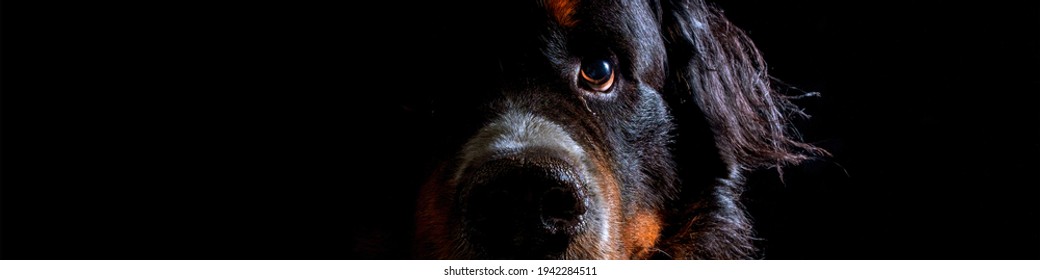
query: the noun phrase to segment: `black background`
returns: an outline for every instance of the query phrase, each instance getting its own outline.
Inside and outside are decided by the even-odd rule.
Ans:
[[[0,259],[406,259],[415,190],[428,163],[422,156],[429,131],[414,102],[423,92],[445,90],[474,76],[461,74],[452,80],[433,79],[433,73],[466,73],[464,65],[431,65],[429,44],[444,43],[439,21],[464,21],[473,13],[453,7],[438,9],[407,3],[347,5],[328,4],[151,2],[147,3],[68,3],[29,7],[4,3],[2,33],[2,185],[0,189]],[[784,169],[782,183],[774,170],[750,175],[747,204],[756,224],[765,259],[1040,259],[1040,6],[1036,3],[945,3],[941,1],[837,2],[728,1],[720,4],[730,19],[746,30],[764,53],[774,77],[803,91],[820,92],[822,97],[797,100],[813,118],[797,121],[804,139],[829,150],[834,157]],[[787,95],[801,94],[800,90],[785,88]]]

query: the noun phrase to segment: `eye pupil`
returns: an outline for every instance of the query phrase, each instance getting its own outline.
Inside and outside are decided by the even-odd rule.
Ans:
[[[610,64],[603,60],[593,61],[594,62],[584,64],[583,71],[587,77],[588,77],[592,80],[597,80],[595,81],[603,80],[609,77],[611,71]]]
[[[613,82],[614,76],[611,63],[606,60],[589,60],[583,62],[581,68],[581,77],[593,90],[600,91],[605,91],[609,89]]]

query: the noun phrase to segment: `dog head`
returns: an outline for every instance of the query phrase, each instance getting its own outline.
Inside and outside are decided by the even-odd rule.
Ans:
[[[417,220],[417,251],[421,257],[438,258],[582,259],[683,258],[743,258],[751,254],[750,227],[740,206],[741,173],[749,169],[798,162],[811,147],[787,138],[785,115],[789,103],[771,93],[762,60],[748,38],[703,1],[635,1],[547,0],[497,4],[451,26],[457,49],[440,54],[448,58],[481,57],[465,67],[481,75],[442,76],[448,92],[433,94],[433,113],[440,135],[441,164],[421,189]],[[456,91],[453,84],[470,83]],[[479,24],[481,30],[464,28]]]

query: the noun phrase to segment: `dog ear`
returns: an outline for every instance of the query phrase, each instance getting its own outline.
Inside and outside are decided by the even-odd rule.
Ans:
[[[748,36],[724,18],[720,11],[709,6],[702,0],[665,0],[660,11],[662,26],[668,54],[669,80],[666,90],[679,131],[674,144],[683,187],[667,219],[670,224],[659,247],[667,257],[701,259],[740,259],[754,257],[753,230],[739,199],[743,189],[742,172],[753,169],[795,164],[823,151],[792,138],[788,126],[788,115],[797,112],[786,98],[776,95],[771,89],[765,63]]]
[[[774,93],[770,85],[765,63],[754,44],[744,32],[725,19],[721,12],[699,0],[677,0],[671,2],[664,16],[664,33],[668,41],[669,63],[676,82],[674,86],[681,102],[693,102],[703,114],[715,136],[715,143],[722,157],[730,168],[743,169],[752,169],[764,167],[779,167],[800,162],[824,151],[790,137],[795,132],[789,129],[788,117],[792,114],[799,113],[787,99]]]

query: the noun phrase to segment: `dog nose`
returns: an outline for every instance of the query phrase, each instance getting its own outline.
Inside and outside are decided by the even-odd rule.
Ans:
[[[587,210],[584,185],[572,167],[559,160],[551,158],[534,159],[526,158],[521,161],[510,159],[490,162],[477,169],[472,179],[468,205],[465,210],[474,232],[491,254],[499,254],[503,256],[540,258],[562,252],[568,245],[572,237],[581,230],[582,219]]]

